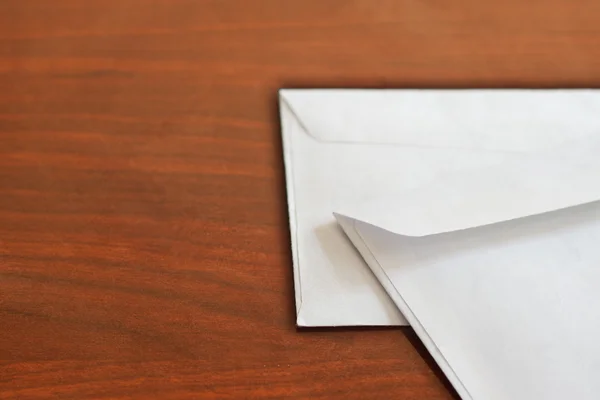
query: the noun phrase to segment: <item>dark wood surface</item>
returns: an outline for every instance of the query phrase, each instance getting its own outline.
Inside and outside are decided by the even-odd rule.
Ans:
[[[600,2],[550,1],[458,2],[399,0],[314,1],[152,0],[4,0],[0,2],[0,399],[75,398],[143,399],[148,398],[232,399],[236,398],[451,399],[455,396],[410,329],[336,329],[296,331],[294,323],[292,275],[276,99],[278,87],[398,87],[597,86],[600,82]]]

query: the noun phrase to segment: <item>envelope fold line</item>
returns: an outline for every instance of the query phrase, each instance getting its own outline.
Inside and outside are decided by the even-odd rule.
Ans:
[[[290,228],[292,259],[294,274],[296,321],[297,325],[302,325],[301,317],[302,303],[303,305],[302,294],[302,285],[299,256],[297,237],[297,216],[295,202],[295,186],[294,171],[292,157],[292,147],[290,131],[290,118],[293,118],[300,122],[280,93],[280,105],[281,123],[284,159],[284,166],[287,178],[286,184],[288,212],[290,216]],[[288,116],[285,115],[287,109]]]
[[[471,399],[472,397],[460,379],[447,361],[442,352],[433,341],[408,304],[397,290],[385,271],[381,266],[375,255],[362,236],[356,226],[356,220],[348,217],[337,214],[336,219],[352,243],[364,259],[367,264],[391,298],[421,339],[423,343],[427,348],[429,352],[451,382],[454,387],[463,399]]]

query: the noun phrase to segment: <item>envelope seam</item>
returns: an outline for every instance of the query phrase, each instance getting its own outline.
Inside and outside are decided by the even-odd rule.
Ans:
[[[292,105],[292,101],[284,96],[283,91],[302,91],[305,89],[286,89],[280,91],[280,96],[281,102],[285,103],[290,112],[298,122],[301,127],[310,138],[320,143],[329,143],[333,144],[386,146],[425,149],[443,149],[470,152],[479,151],[494,153],[520,155],[524,156],[537,153],[537,151],[523,150],[501,149],[482,148],[463,146],[449,146],[427,145],[412,144],[409,142],[402,143],[394,142],[359,142],[343,140],[330,140],[321,138],[309,129]],[[493,89],[467,89],[446,89],[449,91],[461,91],[472,92],[483,91],[494,92],[513,91],[524,92],[533,91],[537,92],[544,91],[554,92],[559,91],[580,91],[589,92],[596,89],[568,89],[562,88],[558,89],[523,89],[519,88]],[[473,131],[472,127],[466,125],[455,118],[453,113],[449,113],[445,110],[450,117],[457,123],[468,130]],[[445,89],[419,89],[415,90],[407,89],[391,89],[398,91],[439,91]],[[556,148],[562,148],[565,144],[561,144]],[[379,89],[361,89],[364,90],[381,90]],[[328,89],[328,91],[335,91],[335,89]]]
[[[472,399],[474,399],[466,387],[444,355],[441,350],[435,343],[427,331],[418,318],[412,311],[408,303],[395,287],[390,278],[375,256],[372,250],[361,234],[359,229],[356,226],[356,219],[352,219],[352,227],[371,257],[372,260],[376,263],[379,270],[383,275],[391,287],[393,287],[396,294],[406,306],[407,310],[400,310],[408,321],[410,317],[416,322],[418,326],[425,334],[429,340],[430,344],[444,361],[447,366],[452,372],[456,380],[460,385],[465,393]],[[367,262],[370,268],[372,268],[371,264]],[[412,328],[414,329],[414,326],[410,320]],[[439,367],[443,369],[441,365]]]
[[[292,154],[291,150],[292,146],[289,142],[292,140],[291,138],[289,126],[290,122],[286,121],[282,133],[285,156],[284,157],[284,163],[288,170],[291,180],[292,193],[288,192],[288,213],[293,210],[293,228],[291,225],[289,229],[294,231],[289,233],[293,236],[292,261],[296,264],[297,281],[298,298],[297,300],[299,304],[296,305],[296,322],[298,325],[298,319],[301,318],[301,313],[303,304],[302,287],[302,281],[300,263],[300,253],[298,249],[298,219],[295,201],[295,183],[296,183],[292,158]],[[288,109],[296,120],[300,123],[296,114],[294,113],[289,104],[283,96],[280,96],[281,101]],[[293,206],[291,201],[293,197]]]
[[[475,147],[453,146],[422,145],[407,143],[381,142],[358,142],[339,140],[328,140],[320,138],[312,132],[300,117],[291,104],[292,103],[281,94],[281,101],[288,109],[306,135],[316,142],[326,144],[360,145],[385,146],[410,148],[425,149],[443,149],[469,152],[482,151],[493,153],[514,154],[525,155],[531,153],[527,151],[488,149],[480,149]]]
[[[307,135],[308,136],[314,140],[321,143],[327,143],[327,141],[324,141],[313,135],[313,134],[304,123],[292,106],[289,100],[284,97],[286,96],[281,95],[281,102],[284,103],[294,118],[298,123],[301,128]]]

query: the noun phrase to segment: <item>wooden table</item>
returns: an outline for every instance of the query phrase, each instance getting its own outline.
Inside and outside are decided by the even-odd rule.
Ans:
[[[145,399],[150,398],[230,399],[234,398],[451,399],[455,396],[410,329],[331,329],[298,331],[294,325],[293,290],[276,94],[279,87],[400,87],[597,86],[600,81],[600,3],[596,1],[464,1],[460,6],[434,1],[394,0],[235,1],[229,0],[5,0],[0,3],[0,399],[75,398]]]

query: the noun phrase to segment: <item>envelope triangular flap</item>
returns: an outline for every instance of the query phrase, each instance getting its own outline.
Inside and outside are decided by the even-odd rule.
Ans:
[[[399,171],[381,170],[377,173],[389,175],[389,187],[364,204],[351,201],[332,211],[358,219],[396,233],[413,236],[421,236],[465,229],[552,211],[600,199],[600,91],[593,90],[350,90],[304,89],[300,90],[281,90],[281,97],[303,126],[307,134],[317,141],[354,145],[380,146],[397,149],[397,156],[401,157],[410,149],[422,152],[451,153],[473,167],[440,173],[423,185],[408,188],[404,185],[394,186],[394,174]]]

